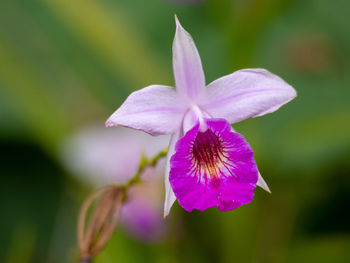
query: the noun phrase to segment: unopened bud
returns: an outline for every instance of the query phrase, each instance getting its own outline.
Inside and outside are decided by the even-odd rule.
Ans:
[[[111,237],[118,223],[122,202],[125,197],[125,193],[124,189],[118,186],[108,186],[94,192],[86,198],[81,208],[78,221],[78,241],[80,252],[80,263],[88,263],[92,262],[93,257],[99,253],[107,242]],[[90,216],[88,218],[88,212],[92,207],[94,203],[96,203]]]

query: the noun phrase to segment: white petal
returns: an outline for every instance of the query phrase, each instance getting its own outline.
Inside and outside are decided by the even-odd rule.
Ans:
[[[164,217],[168,216],[168,215],[173,204],[176,200],[176,198],[169,181],[170,165],[170,160],[175,151],[175,146],[181,135],[181,131],[180,129],[174,133],[171,138],[168,150],[167,158],[166,162],[165,179],[165,194],[164,213]]]
[[[173,43],[173,68],[176,86],[177,91],[182,94],[186,97],[192,100],[199,96],[205,89],[205,79],[199,54],[192,38],[188,32],[183,28],[177,18],[175,16],[176,22],[176,32]]]
[[[208,85],[207,93],[204,100],[199,105],[215,118],[225,118],[231,123],[235,123],[250,117],[257,117],[275,111],[295,97],[297,92],[287,83],[277,76],[264,69],[243,69],[216,80]]]
[[[199,128],[201,132],[205,132],[207,129],[207,127],[206,122],[204,118],[211,118],[206,113],[201,111],[195,104],[194,106],[190,107],[190,108],[186,113],[183,119],[182,125],[183,129],[183,134],[185,134],[191,129],[198,123],[200,124],[200,127]]]
[[[184,105],[180,99],[174,88],[166,86],[152,85],[132,93],[121,106],[120,108],[116,110],[106,122],[106,126],[123,126],[139,130],[142,130],[153,135],[170,134],[180,127],[184,112]]]
[[[271,193],[271,192],[268,186],[263,178],[260,173],[259,171],[258,181],[257,182],[257,186],[261,187],[261,188],[270,193]]]

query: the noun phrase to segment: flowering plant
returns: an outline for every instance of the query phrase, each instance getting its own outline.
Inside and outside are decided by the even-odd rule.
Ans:
[[[176,25],[176,31],[173,43],[173,68],[176,88],[160,85],[152,85],[132,93],[121,106],[111,116],[106,122],[106,126],[123,126],[144,131],[152,135],[168,134],[172,135],[169,146],[165,176],[165,184],[166,192],[164,210],[164,217],[168,214],[173,203],[177,199],[182,207],[188,211],[195,209],[204,210],[208,208],[217,206],[221,211],[231,210],[249,202],[253,199],[254,190],[257,184],[268,191],[270,190],[258,171],[254,158],[253,151],[243,136],[232,129],[230,125],[248,118],[261,116],[275,111],[295,97],[297,92],[279,77],[264,69],[243,69],[218,79],[206,86],[201,61],[195,45],[191,37],[183,28],[175,15]]]

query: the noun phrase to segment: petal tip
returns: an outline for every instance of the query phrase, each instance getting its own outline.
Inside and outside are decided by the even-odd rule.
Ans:
[[[176,27],[177,28],[182,28],[182,26],[176,14],[174,14],[175,21]]]
[[[263,188],[264,190],[270,194],[272,194],[272,193],[268,186],[266,184],[266,188]]]
[[[170,196],[166,196],[166,201],[165,199],[164,207],[163,218],[166,219],[164,218],[168,217],[169,214],[172,206],[175,201],[176,200],[170,200],[171,197]],[[172,195],[174,195],[173,193]]]
[[[175,22],[177,26],[181,24],[180,23],[176,14],[174,14]]]
[[[165,204],[164,206],[163,219],[165,219],[169,216],[171,205],[169,208],[169,205]]]
[[[165,210],[163,214],[163,219],[167,219],[165,218],[169,215],[168,214]]]
[[[269,187],[263,178],[259,172],[257,184],[256,185],[260,187],[264,190],[270,194],[272,193]]]
[[[292,100],[297,97],[297,93],[296,89],[292,86],[288,84],[287,84],[289,87],[289,92],[290,100]]]
[[[111,119],[107,119],[105,122],[105,127],[109,128],[110,127],[114,126],[113,123],[109,120]]]

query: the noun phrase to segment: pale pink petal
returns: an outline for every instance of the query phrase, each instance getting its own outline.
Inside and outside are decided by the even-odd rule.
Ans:
[[[153,135],[170,134],[180,127],[184,111],[184,106],[174,88],[166,86],[156,85],[152,85],[132,93],[121,106],[120,108],[116,110],[106,122],[106,127],[115,126],[123,126],[139,130],[142,130]]]
[[[150,158],[157,154],[166,147],[169,142],[170,136],[151,136],[143,132],[125,128],[105,129],[100,122],[97,126],[89,126],[66,138],[61,145],[60,152],[61,159],[65,167],[82,182],[94,187],[101,187],[105,185],[113,183],[120,184],[125,184],[137,171],[142,153]],[[152,169],[152,173],[145,172],[144,176],[155,173],[164,175],[165,162],[161,162],[155,169]],[[149,177],[143,179],[149,180]]]
[[[182,132],[180,129],[177,131],[172,135],[168,149],[166,164],[165,175],[165,194],[164,213],[164,217],[168,216],[169,213],[172,206],[176,200],[176,198],[169,181],[170,165],[170,160],[175,151],[175,147],[176,143],[179,139],[181,136]]]
[[[275,111],[295,97],[296,97],[296,92],[293,87],[277,76],[264,69],[243,69],[216,80],[208,85],[207,93],[200,106],[208,112],[212,117],[219,118],[225,118],[231,123],[235,123],[251,117],[257,117]]]
[[[176,88],[180,94],[182,94],[189,99],[194,99],[204,91],[205,87],[205,79],[202,67],[201,60],[196,47],[191,36],[189,34],[181,25],[176,17],[176,32],[173,43],[173,68],[176,86]]]
[[[269,193],[271,193],[271,192],[268,186],[263,178],[260,173],[261,172],[259,172],[257,184],[257,186],[261,187],[263,189]]]

